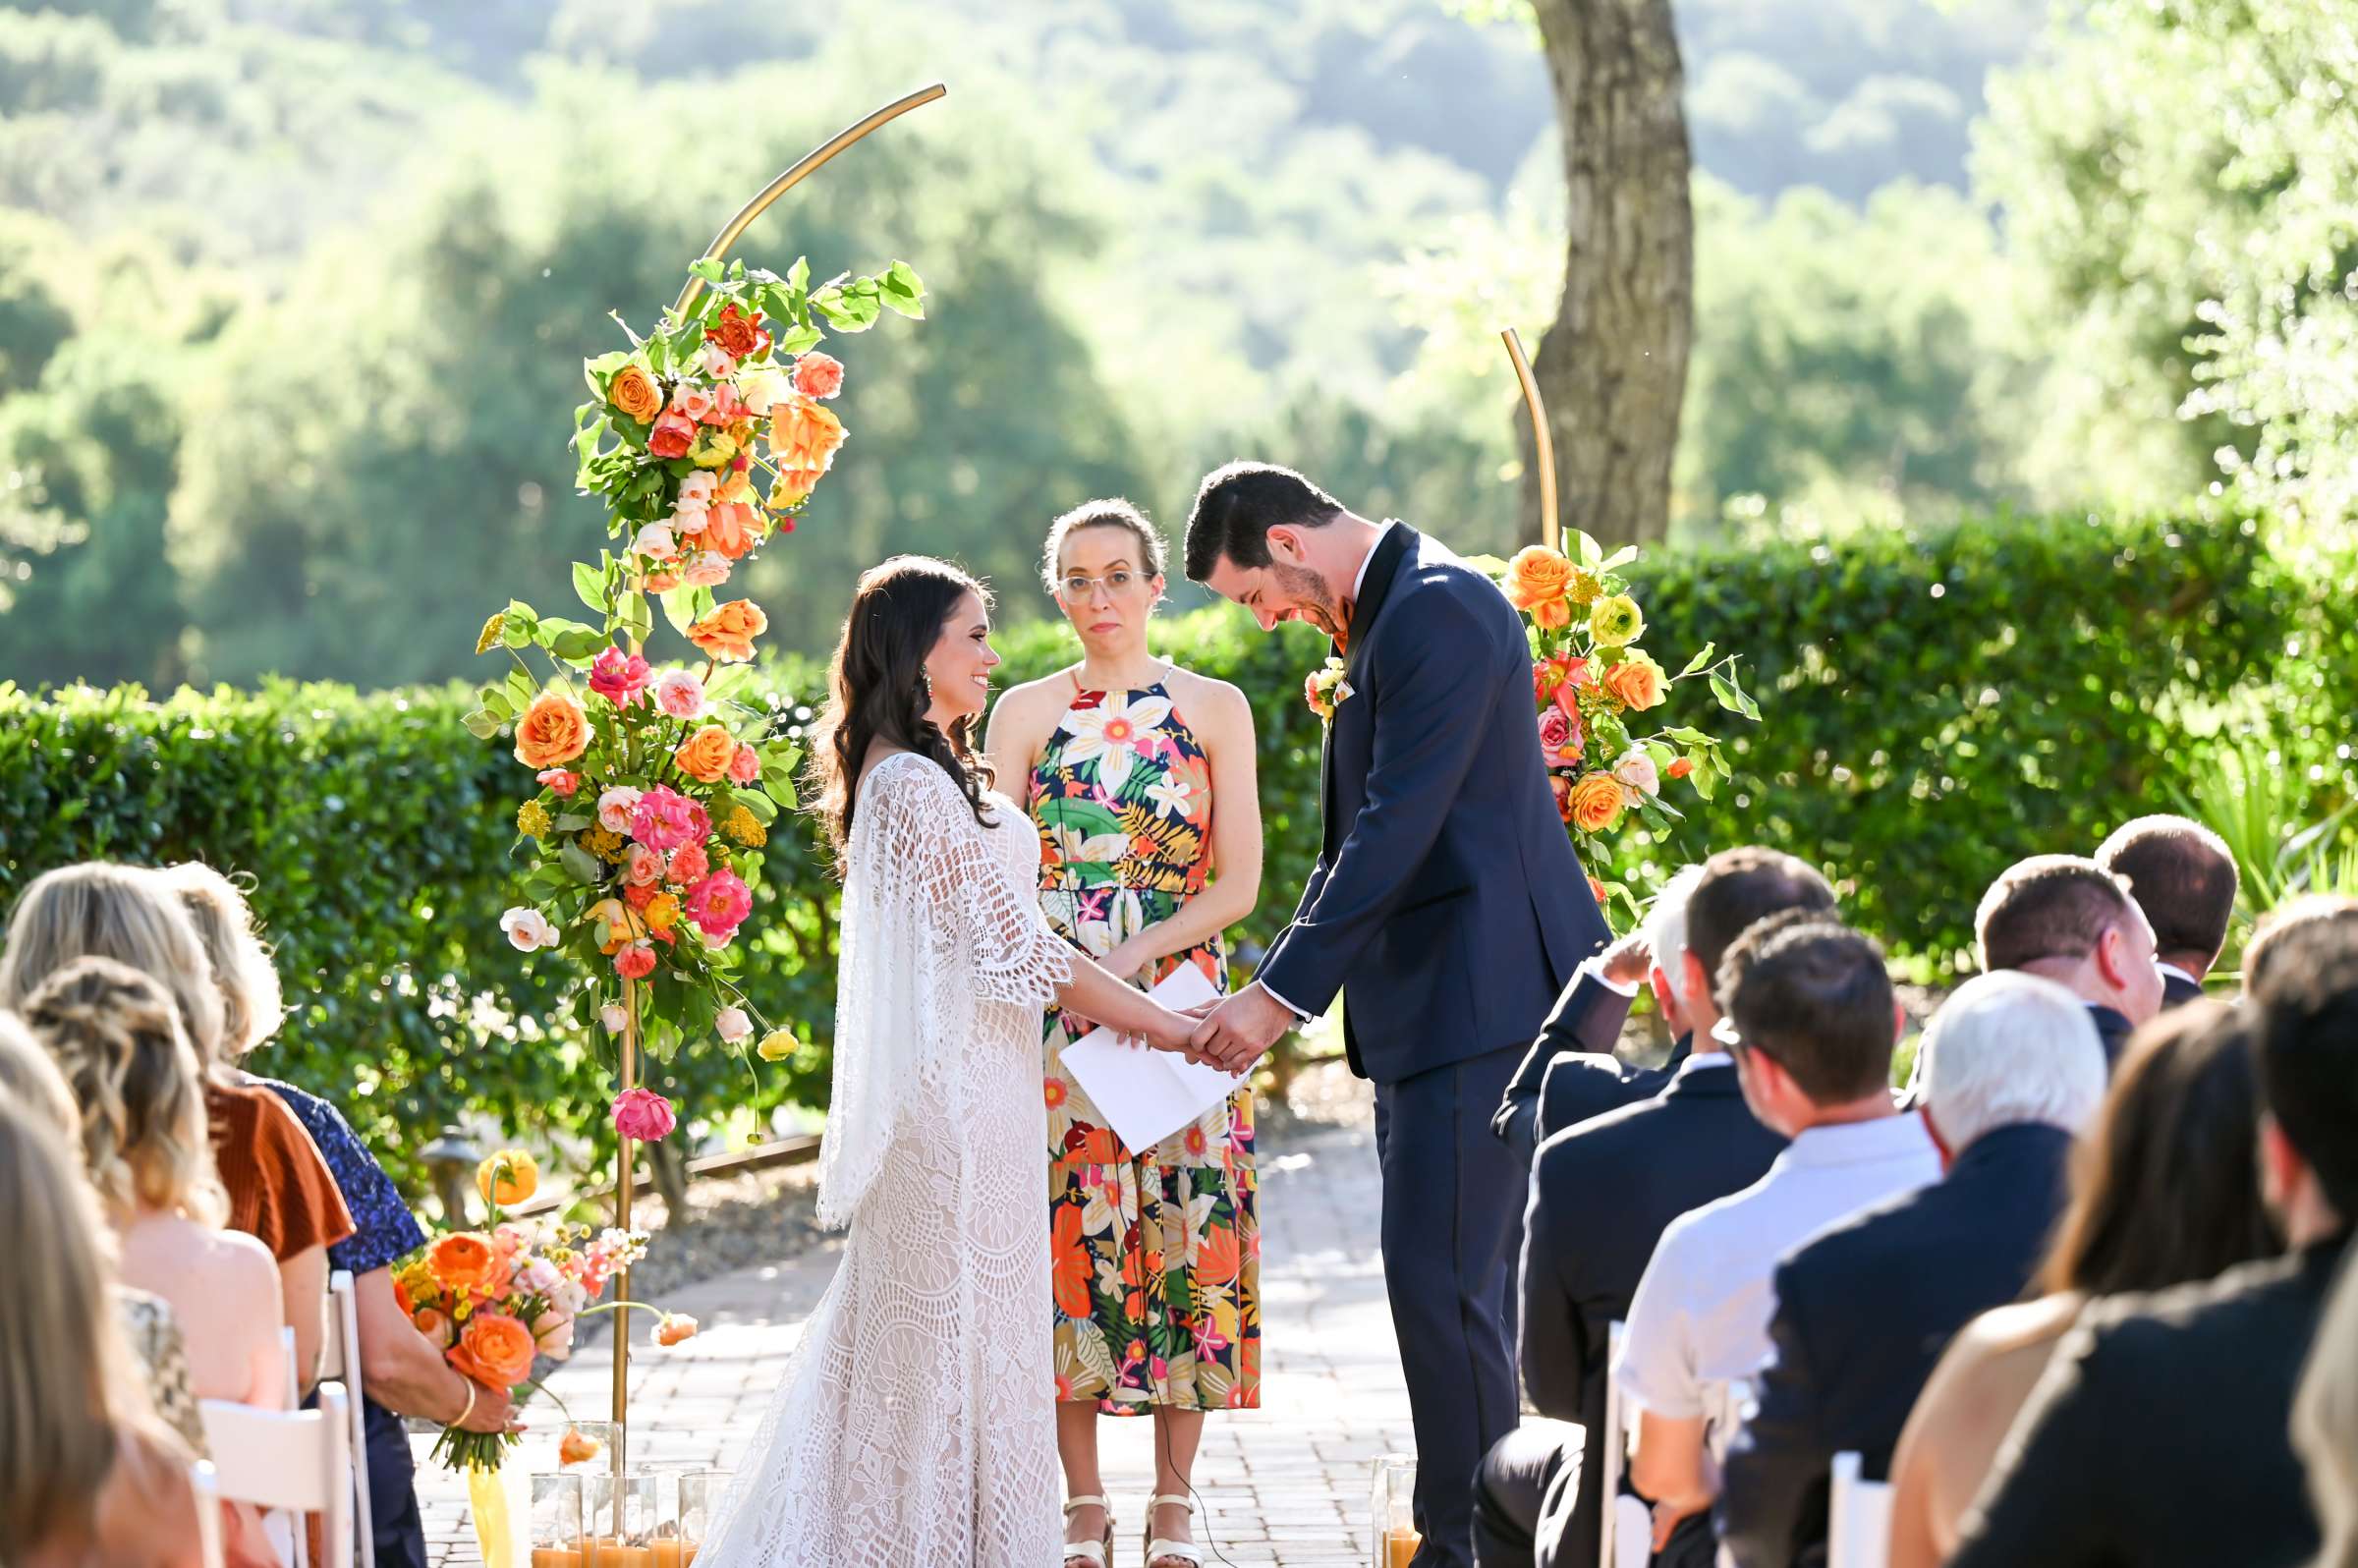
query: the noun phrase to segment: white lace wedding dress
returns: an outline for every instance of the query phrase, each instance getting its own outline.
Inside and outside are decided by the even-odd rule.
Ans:
[[[1054,1429],[1050,1261],[1043,1160],[1046,1127],[1039,1038],[1042,1007],[1072,973],[1068,950],[1040,919],[1036,896],[1039,839],[1024,812],[996,794],[983,797],[997,825],[982,829],[958,786],[929,758],[896,753],[873,766],[858,795],[844,889],[833,1089],[819,1173],[821,1222],[851,1227],[838,1271],[808,1324],[699,1558],[701,1568],[1037,1567],[1056,1562],[1062,1535]]]

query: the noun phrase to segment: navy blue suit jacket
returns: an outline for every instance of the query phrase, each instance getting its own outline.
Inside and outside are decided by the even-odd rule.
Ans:
[[[2018,1123],[1992,1129],[1966,1148],[1942,1180],[1868,1210],[1815,1237],[1786,1257],[1775,1271],[1770,1356],[1758,1377],[1756,1410],[1730,1443],[1717,1509],[1719,1538],[1741,1568],[1774,1568],[1823,1561],[1831,1457],[1857,1450],[1871,1479],[1884,1476],[1908,1414],[1951,1338],[1970,1318],[2023,1296],[2065,1196],[2070,1134],[2046,1124]]]
[[[1520,618],[1493,583],[1435,541],[1395,524],[1377,543],[1355,602],[1345,657],[1348,690],[1328,729],[1321,770],[1323,846],[1296,912],[1258,972],[1270,992],[1316,1015],[1344,993],[1347,1049],[1354,1072],[1385,1084],[1531,1040],[1562,984],[1608,934],[1555,808],[1538,742],[1527,638]]]

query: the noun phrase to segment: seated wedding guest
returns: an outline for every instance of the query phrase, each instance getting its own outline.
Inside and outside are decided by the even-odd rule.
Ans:
[[[1984,972],[2023,971],[2062,983],[2089,1006],[2109,1063],[2115,1059],[2132,1031],[2162,1008],[2162,975],[2155,965],[2156,932],[2120,878],[2089,859],[2049,854],[2029,858],[2006,869],[1985,893],[1976,915],[1977,947]]]
[[[1561,1561],[1592,1562],[1599,1546],[1608,1324],[1627,1317],[1638,1283],[1665,1227],[1681,1214],[1749,1186],[1766,1173],[1785,1140],[1758,1123],[1744,1101],[1731,1057],[1708,1036],[1721,1016],[1710,984],[1726,950],[1741,931],[1770,917],[1816,918],[1831,905],[1831,887],[1805,864],[1773,852],[1742,847],[1713,856],[1675,898],[1686,871],[1675,877],[1648,911],[1656,995],[1684,1057],[1660,1093],[1547,1137],[1535,1158],[1521,1272],[1519,1359],[1528,1398],[1544,1416],[1583,1428],[1583,1452],[1559,1456],[1556,1428],[1534,1428],[1503,1438],[1486,1461],[1478,1489],[1478,1546],[1488,1545],[1487,1563],[1519,1563],[1544,1537]],[[1570,1496],[1548,1497],[1542,1478],[1561,1474],[1572,1480]],[[1681,1529],[1710,1554],[1708,1520]],[[1580,1056],[1566,1056],[1554,1071],[1569,1077]],[[1685,1050],[1699,1033],[1706,1048]]]
[[[1832,922],[1779,917],[1739,936],[1722,963],[1717,989],[1728,1015],[1712,1033],[1732,1054],[1745,1100],[1759,1122],[1791,1140],[1761,1181],[1672,1221],[1638,1285],[1613,1375],[1639,1414],[1632,1484],[1654,1500],[1657,1549],[1681,1521],[1708,1510],[1719,1486],[1709,1451],[1728,1383],[1753,1376],[1768,1352],[1773,1266],[1786,1252],[1842,1218],[1937,1179],[1940,1159],[1919,1117],[1899,1113],[1890,1092],[1891,1056],[1903,1020],[1879,945]]]
[[[2094,1125],[2073,1154],[2070,1199],[2035,1282],[2038,1299],[1986,1312],[1962,1329],[1948,1347],[1909,1416],[1890,1466],[1894,1494],[1890,1568],[1937,1568],[1956,1547],[1959,1521],[1988,1475],[1994,1454],[2063,1333],[2093,1297],[2207,1279],[2238,1263],[2273,1255],[2276,1245],[2258,1187],[2256,1092],[2246,1018],[2223,1002],[2204,1001],[2173,1009],[2138,1033],[2118,1065]]]
[[[2339,894],[2303,894],[2278,906],[2260,919],[2251,939],[2245,946],[2241,964],[2241,979],[2246,993],[2257,990],[2266,972],[2272,967],[2277,947],[2290,933],[2316,924],[2344,924],[2358,929],[2358,897]]]
[[[51,1125],[52,1106],[30,1103],[11,1088],[0,1089],[0,1258],[38,1260],[38,1266],[11,1266],[0,1333],[0,1531],[12,1568],[202,1568],[187,1450],[151,1412],[116,1316],[107,1311],[109,1236],[63,1129]]]
[[[2174,1007],[2202,996],[2205,980],[2224,946],[2238,889],[2238,871],[2230,852],[2216,832],[2182,815],[2149,815],[2126,822],[2106,838],[2096,853],[2097,865],[2124,879],[2156,934],[2157,964],[2162,979],[2162,1007]]]
[[[0,1007],[17,1006],[48,975],[79,956],[112,957],[159,980],[176,1002],[187,1037],[204,1071],[203,1092],[214,1169],[229,1200],[228,1227],[257,1237],[278,1261],[283,1319],[297,1330],[299,1382],[306,1391],[314,1380],[324,1335],[328,1246],[353,1235],[355,1226],[319,1149],[287,1105],[267,1090],[238,1083],[222,1062],[223,1002],[200,941],[182,903],[155,870],[104,863],[87,863],[44,872],[26,888],[11,919],[5,951],[0,953]]]
[[[1792,856],[1753,845],[1721,851],[1705,862],[1682,897],[1673,893],[1677,877],[1658,894],[1644,926],[1583,966],[1518,1070],[1492,1122],[1493,1131],[1528,1161],[1542,1141],[1602,1112],[1653,1097],[1684,1061],[1696,1032],[1708,1033],[1719,1016],[1709,989],[1727,947],[1742,930],[1767,914],[1785,909],[1834,910],[1833,889],[1814,868]],[[1676,975],[1688,1016],[1662,1068],[1635,1068],[1611,1055],[1639,980],[1651,979],[1658,1001]],[[1708,885],[1700,913],[1694,909],[1694,891]]]
[[[154,1414],[200,1458],[205,1452],[201,1422],[188,1366],[185,1339],[168,1304],[160,1297],[117,1283],[109,1289]],[[12,1093],[51,1126],[61,1130],[78,1128],[81,1118],[73,1093],[52,1058],[14,1014],[0,1013],[0,1092]]]
[[[2323,922],[2287,936],[2281,958],[2250,999],[2256,1010],[2262,1186],[2289,1249],[2283,1257],[2242,1265],[2209,1282],[2093,1303],[2061,1342],[1965,1522],[1954,1568],[2026,1564],[2240,1565],[2290,1568],[2312,1561],[2319,1535],[2287,1430],[2295,1385],[2358,1208],[2358,932]]]
[[[1859,1451],[1869,1479],[1882,1480],[1909,1411],[1949,1338],[1976,1314],[2019,1299],[2030,1280],[2064,1198],[2072,1139],[2095,1114],[2106,1092],[2105,1055],[2086,1008],[2067,989],[2033,976],[2001,972],[1972,979],[1953,993],[1931,1022],[1924,1046],[1922,1118],[1945,1167],[1942,1179],[1837,1224],[1790,1253],[1774,1271],[1770,1355],[1753,1381],[1757,1402],[1728,1446],[1715,1521],[1720,1539],[1740,1568],[1777,1568],[1824,1561],[1831,1457]]]
[[[358,1226],[353,1235],[326,1248],[327,1266],[354,1275],[372,1534],[378,1568],[424,1568],[426,1547],[415,1489],[414,1457],[400,1418],[409,1415],[483,1432],[498,1432],[510,1425],[509,1393],[473,1382],[449,1365],[402,1311],[392,1283],[390,1264],[426,1244],[426,1238],[387,1174],[333,1104],[292,1085],[237,1071],[238,1082],[268,1089],[288,1104],[317,1145]],[[232,880],[202,863],[186,863],[159,873],[183,900],[210,961],[223,1002],[222,1055],[239,1062],[274,1035],[284,1016],[278,976],[242,892]]]
[[[2294,1407],[2293,1441],[2307,1471],[2309,1490],[2320,1523],[2323,1546],[2315,1568],[2358,1568],[2358,1268],[2345,1266],[2319,1327],[2311,1357],[2301,1380]]]

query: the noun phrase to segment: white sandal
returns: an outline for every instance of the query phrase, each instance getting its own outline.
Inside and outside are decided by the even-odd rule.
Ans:
[[[1115,1539],[1115,1530],[1109,1505],[1104,1497],[1096,1495],[1080,1495],[1072,1498],[1063,1505],[1063,1514],[1068,1521],[1079,1509],[1095,1506],[1106,1511],[1102,1540],[1068,1541],[1064,1543],[1058,1568],[1065,1568],[1077,1559],[1089,1563],[1092,1568],[1110,1568]]]
[[[1181,1563],[1193,1568],[1202,1568],[1204,1558],[1198,1545],[1190,1541],[1178,1541],[1155,1538],[1152,1533],[1153,1511],[1162,1506],[1179,1506],[1192,1516],[1196,1510],[1191,1497],[1180,1495],[1156,1495],[1151,1499],[1146,1530],[1147,1539],[1145,1562],[1146,1568],[1154,1568],[1167,1563]]]

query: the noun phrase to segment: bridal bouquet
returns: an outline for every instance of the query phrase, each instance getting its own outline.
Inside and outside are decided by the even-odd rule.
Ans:
[[[577,1321],[586,1314],[639,1305],[619,1302],[592,1308],[613,1274],[644,1257],[646,1233],[609,1229],[594,1235],[583,1226],[529,1227],[501,1219],[499,1204],[524,1202],[537,1185],[534,1164],[523,1150],[504,1150],[483,1161],[477,1184],[491,1209],[485,1228],[443,1233],[392,1274],[397,1300],[414,1324],[456,1370],[484,1386],[511,1392],[529,1382],[537,1356],[563,1362],[570,1355]],[[516,1435],[473,1431],[454,1426],[443,1429],[432,1451],[453,1470],[496,1471]],[[668,1344],[694,1334],[694,1320],[665,1316],[657,1327],[657,1341]]]
[[[1708,644],[1673,677],[1641,644],[1646,619],[1620,571],[1638,555],[1627,545],[1609,555],[1586,532],[1575,532],[1577,558],[1542,544],[1526,547],[1508,561],[1481,560],[1524,618],[1534,660],[1534,696],[1541,745],[1560,812],[1601,905],[1615,895],[1635,914],[1635,899],[1613,876],[1609,836],[1633,817],[1659,831],[1682,816],[1661,795],[1666,782],[1684,780],[1706,801],[1730,773],[1716,738],[1688,724],[1644,730],[1635,716],[1664,706],[1677,683],[1701,676],[1721,708],[1757,722],[1759,707],[1737,682],[1735,655],[1717,657]]]
[[[482,690],[468,726],[484,739],[512,729],[515,756],[538,788],[517,808],[518,850],[531,867],[500,926],[518,950],[562,949],[596,980],[574,999],[580,1026],[618,1034],[635,1021],[647,1049],[660,1060],[685,1041],[712,1036],[741,1049],[756,1032],[755,1013],[734,981],[732,943],[751,912],[769,823],[794,803],[798,749],[779,732],[783,717],[739,700],[766,616],[752,599],[715,594],[761,546],[791,532],[848,435],[828,404],[844,388],[845,365],[821,350],[822,321],[844,332],[865,330],[886,310],[921,317],[924,286],[902,262],[873,277],[839,277],[813,289],[800,259],[785,276],[706,259],[692,268],[702,292],[646,337],[584,364],[591,399],[577,410],[578,485],[604,502],[612,547],[573,567],[573,587],[590,621],[548,615],[515,599],[485,623],[476,651],[505,650],[514,667]],[[613,1120],[625,1139],[661,1138],[674,1125],[670,1105],[647,1090],[618,1096]],[[694,655],[659,667],[642,654],[657,604]],[[771,1060],[795,1048],[791,1034],[772,1029],[758,1049]]]

